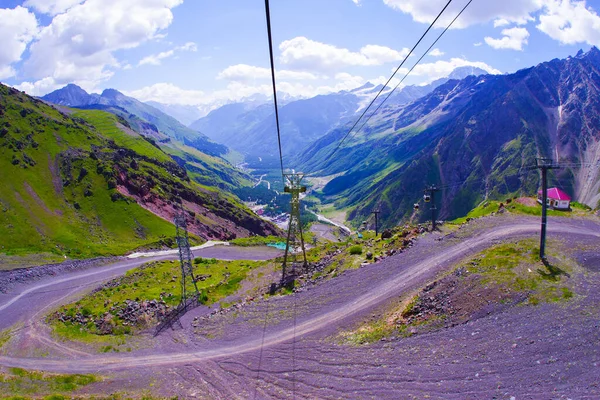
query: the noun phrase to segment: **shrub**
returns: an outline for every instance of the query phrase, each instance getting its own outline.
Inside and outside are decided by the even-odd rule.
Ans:
[[[356,245],[349,248],[349,253],[352,255],[358,255],[362,254],[362,250],[363,251],[361,246]]]

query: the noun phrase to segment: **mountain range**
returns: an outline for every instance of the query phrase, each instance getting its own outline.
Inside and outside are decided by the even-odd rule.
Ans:
[[[224,159],[234,160],[239,157],[224,145],[213,142],[204,135],[185,126],[172,117],[152,106],[125,95],[114,89],[106,89],[100,94],[90,94],[73,83],[42,97],[42,100],[60,106],[82,109],[95,109],[109,112],[117,116],[122,124],[145,137],[151,139],[156,143],[166,152],[176,159],[180,166],[184,167],[196,182],[209,187],[216,187],[231,191],[245,185],[250,185],[251,177],[234,167]]]
[[[291,100],[282,104],[279,111],[280,120],[282,152],[285,158],[289,158],[323,136],[335,127],[356,119],[358,115],[375,96],[384,85],[367,84],[352,90],[316,96],[308,99]],[[265,161],[278,158],[278,146],[273,103],[249,102],[242,102],[229,104],[212,111],[206,116],[192,123],[189,127],[205,134],[212,140],[224,144],[246,156],[246,160],[251,165],[259,159]],[[436,87],[452,78],[463,78],[472,74],[486,74],[485,70],[469,67],[461,67],[453,71],[449,77],[443,78],[424,86],[408,86],[394,93],[389,100],[389,104],[403,104],[417,99],[432,91]],[[390,92],[391,88],[385,88],[384,95]]]
[[[468,67],[459,68],[447,77],[421,86],[408,86],[392,93],[384,104],[377,100],[364,127],[348,135],[349,129],[382,86],[369,83],[353,90],[285,102],[280,109],[282,148],[286,164],[315,176],[325,177],[326,186],[314,193],[325,203],[346,211],[348,220],[356,226],[378,208],[385,227],[410,218],[427,219],[425,212],[415,214],[413,207],[427,185],[436,185],[442,189],[438,196],[439,219],[462,216],[482,201],[535,193],[540,177],[527,169],[539,157],[550,157],[565,167],[550,173],[551,184],[558,185],[580,202],[597,208],[600,197],[598,117],[600,51],[594,47],[589,51],[563,60],[556,59],[512,74],[490,75],[481,70]],[[227,153],[226,146],[238,151],[253,168],[266,168],[279,157],[273,105],[263,99],[227,104],[212,111],[186,128],[154,107],[110,90],[98,95],[90,95],[69,85],[57,99],[56,93],[46,96],[45,100],[87,108],[106,108],[120,117],[145,136],[153,138],[183,166],[205,178],[200,183],[209,185],[219,174],[203,174],[190,167],[189,150],[195,135],[206,145],[224,146],[225,150],[216,148],[212,157]],[[175,131],[157,126],[155,131],[143,125],[157,115],[179,129]],[[187,143],[186,152],[175,146],[179,154],[173,153],[173,143]],[[221,172],[225,180],[234,173],[243,174],[227,168]],[[381,98],[386,98],[391,91],[386,87]]]
[[[350,135],[333,157],[329,156],[348,132],[348,124],[334,129],[315,142],[296,159],[295,166],[318,176],[336,175],[322,190],[322,199],[348,211],[347,218],[357,224],[378,208],[384,225],[390,226],[412,216],[414,203],[420,199],[426,186],[433,184],[443,188],[438,197],[439,218],[451,218],[464,215],[483,200],[490,198],[499,199],[522,194],[532,195],[537,191],[539,179],[537,172],[525,169],[534,164],[537,157],[551,158],[565,167],[550,173],[550,183],[562,187],[578,201],[598,208],[600,199],[600,72],[600,51],[594,47],[588,52],[562,60],[557,59],[507,75],[469,76],[461,80],[450,79],[425,96],[406,104],[387,104],[378,111],[362,130]],[[427,218],[428,210],[420,218]]]
[[[228,150],[225,146],[211,142],[203,133],[191,129],[181,123],[176,119],[151,105],[125,95],[114,89],[106,89],[100,94],[90,94],[74,84],[70,84],[46,95],[40,99],[54,104],[71,107],[89,109],[100,109],[119,114],[137,131],[160,142],[167,142],[171,140],[177,140],[210,155],[222,156],[226,154]]]

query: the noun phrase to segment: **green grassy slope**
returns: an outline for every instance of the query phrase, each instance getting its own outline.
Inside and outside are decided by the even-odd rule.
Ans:
[[[143,208],[132,198],[121,194],[126,191],[147,207],[171,205],[180,197],[203,213],[193,218],[198,235],[202,236],[204,226],[211,237],[274,233],[275,229],[260,220],[231,197],[202,187],[191,181],[186,172],[168,155],[149,141],[132,131],[124,128],[117,116],[98,110],[79,110],[70,115],[61,112],[16,90],[0,85],[0,215],[0,254],[17,255],[37,253],[50,253],[75,257],[121,254],[141,246],[147,247],[157,243],[170,243],[168,239],[174,235],[174,228],[168,221]],[[244,231],[235,230],[242,225]]]
[[[98,162],[87,156],[94,146],[104,147],[109,137],[123,144],[129,139],[115,130],[107,133],[107,137],[102,136],[80,121],[67,116],[41,102],[30,100],[26,95],[0,85],[0,169],[3,173],[0,182],[0,252],[11,254],[21,254],[39,252],[49,252],[77,257],[122,253],[126,251],[173,235],[172,225],[131,201],[112,201],[111,196],[117,191],[108,187],[105,177],[97,171]],[[70,168],[71,182],[66,176],[66,167]],[[158,157],[161,152],[157,151],[154,155]]]

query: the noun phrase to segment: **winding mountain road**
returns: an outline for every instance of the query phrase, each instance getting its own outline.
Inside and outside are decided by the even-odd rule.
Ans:
[[[539,224],[535,218],[510,218],[499,225],[477,231],[466,238],[453,239],[451,234],[445,239],[443,251],[434,251],[426,257],[406,257],[402,254],[388,258],[382,262],[379,271],[391,270],[394,274],[381,279],[370,279],[351,295],[325,301],[321,306],[311,304],[310,310],[299,316],[299,323],[289,324],[278,324],[262,337],[263,330],[257,327],[249,334],[244,333],[220,341],[201,343],[190,349],[156,354],[105,355],[74,354],[67,359],[53,359],[0,356],[0,365],[11,367],[61,372],[96,372],[134,368],[185,364],[230,357],[285,343],[298,338],[322,332],[331,332],[332,328],[341,326],[344,322],[367,312],[440,272],[445,268],[499,241],[517,237],[537,235]],[[70,289],[75,296],[89,290],[99,282],[118,275],[145,262],[166,258],[158,257],[150,259],[122,261],[111,266],[61,277],[54,277],[0,296],[0,312],[2,317],[0,328],[4,329],[18,321],[23,322],[39,317],[40,311],[52,303],[57,303],[68,298]],[[548,228],[549,236],[568,235],[585,236],[600,240],[600,225],[589,221],[561,218],[552,221]],[[314,288],[313,297],[306,293],[299,293],[289,297],[298,296],[299,304],[303,299],[318,298],[320,286],[344,286],[342,277]],[[265,301],[275,308],[277,299]],[[351,274],[361,274],[359,269]],[[384,269],[388,265],[398,267]]]

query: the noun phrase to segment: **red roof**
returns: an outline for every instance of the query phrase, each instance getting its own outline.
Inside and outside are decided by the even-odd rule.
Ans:
[[[551,189],[547,189],[547,197],[551,199],[558,200],[560,200],[571,201],[571,197],[559,188],[549,188]],[[540,196],[542,193],[541,189],[538,193]]]

